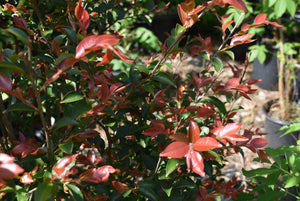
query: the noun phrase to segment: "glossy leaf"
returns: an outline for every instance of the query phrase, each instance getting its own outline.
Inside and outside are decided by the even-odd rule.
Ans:
[[[53,168],[53,171],[59,176],[65,172],[67,166],[68,166],[77,158],[78,154],[75,154],[71,155],[62,159],[60,159],[57,163],[55,168]]]
[[[226,3],[230,4],[234,7],[240,10],[243,10],[244,12],[248,12],[246,5],[243,0],[226,0]]]
[[[78,45],[76,49],[76,54],[75,58],[78,59],[93,51],[99,50],[104,48],[109,49],[113,46],[119,43],[120,39],[118,36],[109,34],[105,34],[101,35],[94,35],[88,36],[81,41]]]
[[[199,175],[203,177],[205,177],[204,166],[203,159],[201,155],[197,152],[193,150],[192,149],[186,157],[187,169],[192,169],[192,171]]]
[[[94,183],[98,183],[103,182],[108,180],[110,173],[114,173],[116,171],[112,166],[106,165],[97,169],[95,168],[88,169],[88,170],[84,172],[79,176],[80,178],[80,180],[89,182]]]
[[[290,176],[287,180],[285,186],[285,188],[289,188],[297,185],[300,183],[300,176]]]
[[[170,85],[174,87],[176,87],[176,85],[174,81],[170,75],[164,72],[160,72],[156,74],[153,79],[166,84]]]
[[[75,9],[75,16],[79,22],[79,25],[82,31],[86,31],[89,26],[90,21],[88,12],[83,8],[81,4],[81,0],[79,0],[78,4]]]
[[[77,93],[69,93],[69,95],[68,93],[60,103],[69,103],[78,101],[83,99],[84,98],[81,94]]]
[[[23,75],[24,71],[21,67],[20,67],[12,63],[5,62],[1,62],[0,64],[0,68],[4,68],[17,70],[18,71],[22,73]]]
[[[261,148],[265,147],[268,143],[268,140],[264,138],[257,138],[253,139],[250,143],[250,145],[254,147],[255,148]]]
[[[190,121],[189,126],[188,132],[188,136],[189,142],[194,143],[198,140],[200,139],[200,130],[196,122],[192,121]]]
[[[166,167],[166,177],[167,177],[175,170],[181,165],[181,161],[180,159],[172,158],[173,159],[169,159]]]
[[[80,191],[82,190],[75,185],[71,184],[66,184],[66,186],[68,189],[70,194],[73,199],[73,201],[84,201],[84,197],[82,192]]]
[[[66,117],[64,117],[60,119],[55,123],[55,130],[59,129],[65,126],[77,124],[78,122],[72,118]]]
[[[225,114],[227,113],[226,108],[223,102],[221,101],[217,98],[213,96],[207,96],[209,97],[205,97],[205,101],[206,100],[214,105],[219,109],[221,113]]]
[[[211,149],[217,148],[221,148],[222,146],[222,144],[218,142],[215,138],[211,137],[202,137],[196,141],[193,145],[194,150],[199,151],[207,151]]]
[[[30,173],[27,172],[23,174],[20,180],[21,183],[26,184],[30,184],[34,182],[34,180],[32,178]]]
[[[212,57],[211,61],[216,71],[219,72],[223,66],[223,65],[222,61],[218,58],[216,57]]]
[[[34,201],[43,201],[52,200],[54,198],[55,194],[55,184],[51,183],[40,183],[37,188],[35,192],[34,193]]]
[[[188,153],[189,149],[189,145],[183,142],[172,142],[172,143],[168,145],[162,153],[160,153],[160,156],[163,157],[177,158],[181,158],[185,156]]]

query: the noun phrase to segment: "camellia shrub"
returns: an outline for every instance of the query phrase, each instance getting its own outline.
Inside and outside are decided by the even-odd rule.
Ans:
[[[240,66],[229,64],[224,65],[217,55],[222,51],[232,55],[229,49],[237,45],[252,42],[251,35],[247,33],[251,28],[263,26],[267,24],[278,25],[268,21],[265,14],[258,14],[252,24],[241,24],[240,19],[236,21],[229,20],[230,14],[221,17],[214,8],[229,6],[242,12],[247,12],[247,8],[242,0],[214,0],[198,5],[192,0],[187,0],[178,5],[178,14],[182,24],[177,24],[165,42],[161,44],[157,56],[144,60],[139,56],[135,57],[129,52],[125,52],[131,30],[122,23],[140,16],[141,20],[152,11],[137,1],[82,1],[77,2],[69,1],[21,1],[17,6],[7,3],[2,6],[2,17],[6,23],[1,23],[0,42],[0,107],[1,113],[0,195],[2,200],[142,200],[212,200],[223,197],[237,199],[240,191],[246,193],[247,189],[236,177],[227,182],[221,177],[225,159],[228,154],[242,152],[241,147],[247,147],[262,159],[268,160],[267,156],[262,149],[267,143],[258,129],[251,129],[250,125],[244,125],[232,120],[242,107],[233,103],[241,96],[250,100],[249,94],[256,92],[251,86],[258,81],[244,80],[244,74],[248,65],[247,61]],[[221,25],[215,28],[221,30],[223,42],[217,51],[213,51],[211,37],[202,38],[200,34],[189,39],[185,43],[193,42],[190,51],[179,45],[188,30],[199,20],[205,20],[205,13],[213,12]],[[161,70],[165,63],[172,69],[188,55],[201,55],[204,65],[196,72],[190,75],[188,81],[181,85],[172,74]],[[225,80],[218,79],[225,68],[232,69],[232,78]],[[168,5],[154,6],[153,10],[166,8]],[[150,43],[149,47],[155,50],[156,46]],[[142,44],[147,44],[147,40],[142,40]],[[234,32],[239,25],[240,31]]]

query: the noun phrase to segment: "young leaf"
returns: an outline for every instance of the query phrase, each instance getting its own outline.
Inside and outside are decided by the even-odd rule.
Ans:
[[[190,121],[189,126],[188,132],[188,136],[189,142],[193,143],[200,139],[200,130],[196,122],[192,121]]]
[[[202,137],[196,141],[193,145],[194,150],[199,151],[206,151],[211,149],[218,148],[222,147],[222,146],[215,138],[211,137]]]
[[[71,155],[67,157],[61,159],[57,162],[56,167],[52,169],[55,173],[59,176],[64,173],[67,166],[68,166],[77,158],[78,154],[75,154]]]
[[[177,158],[181,158],[185,156],[188,152],[189,151],[189,147],[186,143],[182,142],[174,142],[170,144],[169,144],[161,154],[160,152],[160,156],[163,157]]]
[[[254,147],[255,148],[262,148],[268,144],[268,140],[264,138],[257,138],[253,139],[250,143],[250,145]]]

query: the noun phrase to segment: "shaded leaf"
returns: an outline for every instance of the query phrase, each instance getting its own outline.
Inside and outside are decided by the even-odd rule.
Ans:
[[[74,201],[84,201],[84,197],[82,191],[81,193],[80,187],[79,189],[76,185],[70,184],[66,184],[66,186],[68,189]]]
[[[54,196],[55,184],[51,183],[40,183],[37,188],[35,192],[34,193],[34,201],[45,201],[52,200]]]
[[[67,94],[64,98],[60,103],[69,103],[78,101],[83,99],[84,98],[81,94],[74,92],[76,93],[71,93]]]
[[[14,27],[11,27],[5,30],[5,31],[14,35],[23,43],[26,44],[28,36],[27,35],[24,31],[18,28]]]
[[[12,89],[12,82],[8,76],[1,72],[0,73],[0,91],[5,91],[3,92],[11,91]]]
[[[176,87],[176,85],[174,81],[170,75],[164,72],[160,72],[156,74],[153,78],[153,79],[166,84],[170,85],[174,87]]]
[[[64,152],[68,154],[72,154],[72,152],[74,144],[71,140],[69,140],[63,143],[59,144],[59,148]]]

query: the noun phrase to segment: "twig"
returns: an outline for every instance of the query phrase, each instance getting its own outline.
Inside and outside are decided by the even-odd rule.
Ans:
[[[50,137],[49,133],[50,133],[44,116],[42,106],[40,92],[37,88],[36,78],[35,80],[34,75],[34,74],[32,66],[32,46],[31,41],[28,41],[27,46],[28,44],[28,60],[29,78],[32,83],[33,89],[36,96],[36,100],[38,108],[38,112],[42,123],[43,128],[45,129],[45,133],[46,143],[48,154],[50,164],[53,164],[52,150],[51,146]]]

